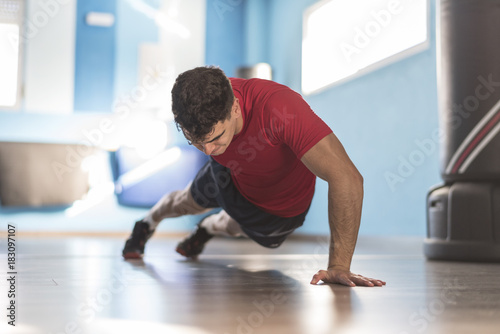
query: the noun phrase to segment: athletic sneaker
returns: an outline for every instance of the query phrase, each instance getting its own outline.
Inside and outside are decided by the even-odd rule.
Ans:
[[[200,225],[203,220],[198,223],[197,228],[193,233],[182,241],[177,245],[176,252],[186,257],[191,258],[196,258],[203,251],[205,244],[214,236],[211,234],[209,234],[207,230]]]
[[[150,225],[142,220],[136,222],[133,230],[131,235],[125,244],[122,254],[125,259],[139,259],[143,257],[145,245],[147,241],[153,234],[155,230],[150,230]]]

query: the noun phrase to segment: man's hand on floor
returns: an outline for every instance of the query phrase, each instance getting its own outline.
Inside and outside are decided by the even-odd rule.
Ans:
[[[347,270],[333,269],[326,270],[321,270],[316,273],[313,277],[310,283],[316,285],[320,280],[326,283],[335,283],[344,285],[352,287],[357,286],[365,286],[369,287],[378,286],[382,286],[386,284],[386,282],[381,280],[370,278],[365,277],[351,272]]]

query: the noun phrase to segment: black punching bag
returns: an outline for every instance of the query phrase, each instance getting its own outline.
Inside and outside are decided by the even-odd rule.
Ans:
[[[425,255],[430,259],[476,261],[500,261],[500,0],[438,0],[437,46],[438,90],[441,136],[441,173],[445,184],[430,190],[427,200],[427,238],[424,244]]]

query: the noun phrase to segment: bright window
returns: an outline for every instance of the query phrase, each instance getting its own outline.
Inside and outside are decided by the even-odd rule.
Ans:
[[[363,74],[393,61],[420,51],[427,47],[428,35],[428,0],[330,0],[322,1],[308,9],[304,15],[302,50],[302,90],[304,94],[310,94],[332,85]]]
[[[21,2],[10,0],[8,1],[0,1],[0,90],[0,107],[14,107],[18,104],[20,84],[19,79],[19,53],[20,47],[19,43],[20,37],[20,24]]]

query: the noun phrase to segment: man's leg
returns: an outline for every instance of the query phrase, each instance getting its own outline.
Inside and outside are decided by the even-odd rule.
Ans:
[[[190,214],[200,214],[212,210],[199,206],[193,199],[190,189],[190,184],[184,190],[176,191],[170,193],[166,195],[159,201],[155,205],[144,219],[136,222],[132,234],[126,242],[125,246],[122,252],[123,257],[127,259],[134,259],[141,258],[144,253],[144,248],[147,241],[152,235],[158,225],[163,219],[177,217]]]
[[[211,215],[202,220],[194,232],[177,246],[177,252],[187,257],[196,257],[201,253],[206,242],[216,234],[235,236],[244,234],[264,247],[273,248],[279,247],[284,240],[297,228],[303,224],[307,211],[294,217],[281,217],[265,212],[250,202],[241,194],[232,181],[229,169],[221,165],[211,158],[199,172],[192,185],[194,199],[200,206],[216,208],[220,206],[223,210],[219,214]]]
[[[205,245],[213,236],[218,235],[233,237],[246,236],[240,227],[241,226],[222,209],[219,213],[213,214],[206,217],[199,223],[196,230],[184,240],[178,244],[176,251],[180,254],[186,257],[195,258],[203,251]]]
[[[233,237],[246,236],[237,222],[226,213],[228,212],[222,210],[218,213],[214,214],[207,217],[201,222],[200,226],[205,228],[209,234],[216,235],[220,235],[224,236]]]
[[[201,214],[213,210],[210,208],[205,208],[196,203],[193,198],[190,190],[191,184],[189,184],[184,190],[176,191],[170,193],[162,197],[149,212],[147,216],[143,220],[149,224],[151,230],[154,230],[161,221],[166,218],[172,218],[186,215]]]

